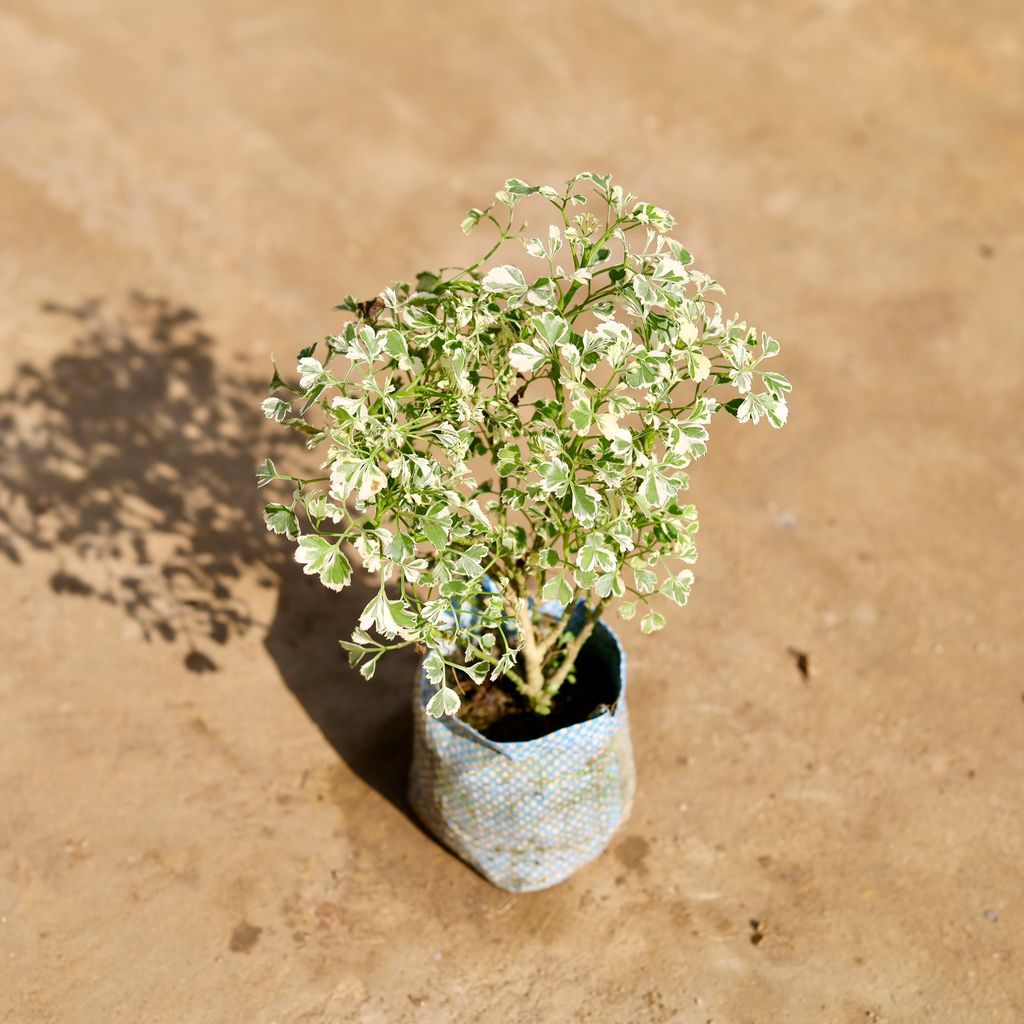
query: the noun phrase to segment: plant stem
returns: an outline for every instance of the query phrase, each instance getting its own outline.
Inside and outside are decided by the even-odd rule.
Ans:
[[[543,658],[555,644],[567,625],[575,606],[575,602],[571,600],[567,604],[560,617],[554,624],[548,634],[538,645],[539,652]]]
[[[546,706],[550,703],[550,699],[545,693],[542,656],[538,648],[529,603],[527,597],[516,597],[516,618],[523,642],[522,651],[524,665],[526,673],[526,684],[524,692],[533,707]]]
[[[553,697],[564,683],[582,648],[591,635],[600,616],[605,602],[601,603],[591,609],[587,609],[585,622],[579,631],[573,638],[566,648],[564,658],[558,669],[548,681],[544,688],[549,697]]]

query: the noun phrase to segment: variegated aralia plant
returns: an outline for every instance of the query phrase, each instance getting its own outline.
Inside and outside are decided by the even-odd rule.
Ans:
[[[333,591],[351,583],[351,552],[380,583],[345,649],[367,678],[385,651],[415,643],[426,654],[425,669],[437,690],[426,710],[436,716],[458,712],[460,681],[508,680],[538,714],[547,713],[599,617],[614,598],[623,620],[645,607],[640,629],[649,634],[666,624],[663,614],[648,604],[658,594],[682,606],[691,588],[698,514],[678,496],[687,485],[686,466],[707,451],[709,422],[722,408],[741,420],[784,425],[789,382],[764,365],[780,351],[778,341],[724,312],[714,295],[722,290],[668,234],[675,224],[669,213],[622,191],[607,175],[581,173],[560,190],[509,179],[491,207],[470,210],[462,229],[490,226],[498,235],[481,260],[465,269],[420,274],[415,285],[397,283],[368,303],[348,298],[339,308],[353,315],[336,334],[298,354],[298,385],[286,383],[275,370],[265,416],[306,433],[308,446],[323,451],[320,472],[310,479],[281,473],[268,459],[257,473],[260,486],[282,479],[292,486],[291,501],[266,506],[267,527],[297,542],[296,559]],[[528,234],[521,212],[530,203],[548,208],[543,238]],[[582,601],[582,615],[568,631],[571,610]]]

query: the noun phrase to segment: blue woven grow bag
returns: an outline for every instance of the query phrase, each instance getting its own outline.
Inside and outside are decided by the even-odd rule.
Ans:
[[[618,700],[597,716],[531,741],[495,742],[457,718],[434,719],[426,715],[424,707],[434,690],[422,669],[414,690],[414,747],[409,790],[410,801],[418,817],[435,836],[497,886],[511,892],[541,890],[562,881],[600,854],[630,811],[636,782],[626,708],[626,657],[614,632],[600,621],[585,646],[618,681]]]

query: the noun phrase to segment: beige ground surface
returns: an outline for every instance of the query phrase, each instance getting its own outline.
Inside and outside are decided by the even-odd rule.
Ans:
[[[1022,274],[1024,267],[1024,19],[1019,4],[931,2],[378,4],[253,2],[15,3],[0,10],[0,518],[0,1019],[17,1024],[535,1022],[730,1024],[1024,1021],[1024,682],[1021,678]],[[782,434],[725,424],[693,482],[704,525],[695,599],[656,640],[624,628],[641,787],[633,819],[609,852],[564,886],[515,898],[491,888],[417,829],[403,806],[410,659],[398,657],[369,689],[341,665],[334,640],[350,627],[354,601],[308,587],[258,523],[250,467],[265,450],[254,402],[272,351],[286,357],[332,328],[332,303],[471,252],[457,221],[509,175],[554,182],[581,168],[604,170],[680,217],[680,235],[729,289],[729,300],[785,340],[784,363],[796,383],[791,426]]]

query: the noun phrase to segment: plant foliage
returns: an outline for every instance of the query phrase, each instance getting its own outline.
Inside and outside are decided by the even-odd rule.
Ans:
[[[707,452],[710,421],[723,409],[742,422],[785,424],[790,383],[770,368],[780,343],[738,318],[724,316],[718,283],[695,267],[691,254],[668,234],[676,223],[667,211],[627,194],[606,175],[584,172],[560,190],[509,179],[490,207],[468,211],[462,230],[492,227],[498,237],[471,268],[420,274],[415,284],[397,283],[367,303],[348,297],[340,309],[352,315],[338,333],[298,354],[297,383],[288,384],[275,372],[264,415],[305,434],[307,446],[323,453],[317,477],[286,476],[268,459],[257,472],[260,486],[286,480],[292,499],[267,505],[266,526],[296,542],[296,560],[331,590],[350,584],[353,558],[380,582],[350,641],[342,645],[368,678],[384,651],[414,643],[426,651],[426,669],[437,688],[428,713],[451,714],[459,709],[455,670],[477,683],[505,677],[543,714],[570,673],[577,653],[610,600],[625,620],[639,614],[645,634],[666,625],[654,597],[685,605],[693,579],[697,509],[682,500],[689,464]],[[521,217],[526,203],[545,205],[552,224],[536,237]],[[571,636],[565,629],[572,607],[585,601],[584,627]]]

